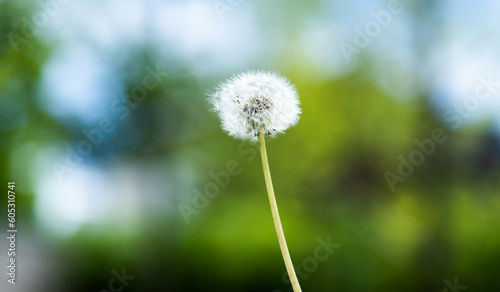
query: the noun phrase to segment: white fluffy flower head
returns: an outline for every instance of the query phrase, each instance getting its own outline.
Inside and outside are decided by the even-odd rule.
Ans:
[[[300,112],[298,95],[294,86],[285,78],[277,74],[269,72],[247,72],[234,77],[220,84],[214,93],[210,95],[210,102],[213,110],[220,118],[222,122],[222,128],[230,135],[236,138],[256,140],[259,133],[269,136],[273,136],[284,131],[298,122]]]

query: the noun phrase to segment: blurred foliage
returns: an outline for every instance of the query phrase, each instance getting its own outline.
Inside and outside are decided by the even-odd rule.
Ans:
[[[36,291],[102,291],[113,276],[110,271],[125,269],[136,278],[122,291],[287,291],[291,288],[281,280],[285,271],[274,230],[256,145],[233,140],[221,131],[217,119],[208,112],[205,96],[221,80],[234,74],[200,76],[190,64],[178,59],[165,48],[145,42],[123,47],[124,54],[102,51],[123,86],[120,94],[127,95],[142,81],[146,66],[167,68],[169,74],[124,121],[106,112],[117,128],[81,164],[106,174],[107,197],[91,202],[97,210],[107,199],[111,205],[104,216],[79,226],[75,232],[64,235],[45,223],[36,204],[40,201],[40,180],[47,177],[54,152],[65,154],[64,145],[76,145],[85,138],[81,130],[97,128],[98,124],[86,124],[77,119],[61,119],[49,113],[43,104],[41,82],[47,60],[57,52],[57,43],[49,45],[37,35],[17,52],[6,37],[9,33],[22,31],[22,18],[39,9],[31,2],[0,1],[0,31],[5,40],[0,45],[0,176],[3,183],[14,179],[18,186],[18,213],[20,237],[43,251],[44,260],[57,273],[57,277],[39,281]],[[398,100],[376,82],[377,70],[369,56],[363,56],[357,68],[341,76],[325,76],[297,51],[279,52],[297,42],[297,30],[321,10],[320,0],[307,5],[297,1],[267,5],[245,3],[237,9],[255,9],[259,24],[284,35],[265,50],[268,54],[243,66],[241,70],[262,66],[281,72],[297,86],[301,99],[303,113],[299,124],[268,144],[271,169],[284,228],[295,265],[302,265],[305,259],[313,256],[320,238],[330,238],[341,246],[302,281],[303,291],[444,291],[446,279],[465,285],[476,291],[499,291],[500,285],[497,280],[500,257],[500,236],[496,228],[500,219],[500,140],[489,122],[452,132],[437,116],[431,101],[431,90],[423,80],[417,80],[422,86],[411,100]],[[407,157],[416,147],[414,140],[429,139],[433,129],[444,128],[448,138],[421,166],[392,192],[383,176],[386,171],[397,172],[399,156]],[[243,169],[187,225],[177,207],[181,203],[190,203],[196,193],[214,180],[208,173],[223,171],[232,159]],[[421,37],[419,29],[437,21],[438,12],[425,21],[419,18],[425,12],[436,10],[437,1],[422,1],[427,4],[406,15],[412,22],[415,39]],[[415,61],[425,57],[425,41],[415,51]],[[27,266],[35,261],[21,252],[18,258]],[[1,199],[0,218],[6,218],[6,200]],[[17,281],[28,281],[34,275],[22,275]],[[117,97],[111,95],[106,107]],[[7,220],[0,219],[3,231]],[[47,271],[39,269],[41,279]],[[52,204],[66,204],[55,199]]]

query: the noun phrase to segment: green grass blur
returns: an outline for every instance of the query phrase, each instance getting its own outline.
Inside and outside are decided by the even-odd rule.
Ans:
[[[101,54],[122,85],[120,92],[126,94],[143,81],[146,65],[155,68],[157,64],[170,73],[123,121],[113,113],[105,112],[100,118],[109,118],[117,128],[78,165],[63,177],[67,182],[83,168],[98,173],[103,180],[72,187],[55,179],[53,161],[64,161],[66,144],[73,148],[86,138],[81,130],[98,128],[98,122],[87,124],[76,118],[60,118],[48,111],[44,104],[47,93],[41,89],[47,63],[62,45],[39,36],[31,39],[16,53],[6,35],[23,30],[23,17],[32,15],[39,7],[28,2],[0,1],[0,31],[5,40],[0,45],[0,180],[6,192],[6,181],[16,180],[20,267],[18,281],[29,290],[7,286],[6,291],[107,291],[114,270],[136,276],[123,287],[125,292],[148,291],[208,292],[213,291],[290,291],[291,286],[282,279],[285,270],[274,229],[256,145],[235,140],[223,133],[216,117],[207,110],[206,96],[221,80],[248,69],[270,69],[289,77],[298,89],[303,113],[298,124],[267,144],[271,170],[284,229],[293,261],[303,271],[299,278],[303,291],[444,291],[454,280],[474,291],[499,291],[500,237],[498,226],[500,219],[500,139],[490,120],[453,130],[444,122],[432,99],[432,87],[420,76],[418,63],[424,59],[425,40],[408,59],[418,64],[412,72],[401,73],[401,78],[418,85],[409,98],[401,98],[381,87],[376,78],[385,72],[375,63],[388,52],[371,55],[362,53],[356,68],[341,75],[328,75],[294,45],[302,41],[298,35],[299,28],[315,17],[320,2],[243,3],[234,9],[253,11],[257,20],[254,25],[282,32],[281,38],[269,43],[269,36],[264,34],[261,55],[244,62],[238,69],[222,73],[206,73],[204,54],[197,63],[183,60],[160,45],[146,41],[125,45],[117,56],[88,42],[88,46]],[[419,149],[413,141],[430,139],[436,127],[444,130],[446,137],[403,182],[396,183],[392,192],[384,174],[389,171],[397,175],[400,155],[408,161],[411,153]],[[193,205],[193,198],[214,180],[210,174],[223,171],[232,160],[242,168],[207,206],[190,216],[188,225],[179,209],[180,204]],[[418,39],[420,31],[435,20],[421,20],[422,11],[437,12],[435,0],[421,5],[404,15],[414,31],[408,33]],[[102,197],[93,196],[84,218],[70,232],[63,231],[76,224],[62,215],[83,203],[73,198],[102,192]],[[340,246],[324,260],[308,265],[319,245],[318,239],[328,239]],[[7,203],[3,195],[0,200],[0,232],[6,231]],[[58,194],[51,202],[46,180],[57,181],[49,186]],[[98,107],[110,108],[115,96],[109,96]],[[51,206],[63,213],[51,213],[43,206]],[[0,253],[7,249],[6,241],[0,241]]]

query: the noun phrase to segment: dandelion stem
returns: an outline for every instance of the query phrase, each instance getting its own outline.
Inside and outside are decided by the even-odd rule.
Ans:
[[[274,192],[267,155],[265,142],[265,138],[263,133],[259,133],[258,136],[264,174],[268,195],[273,218],[274,223],[280,247],[282,254],[286,267],[294,292],[300,292],[302,291],[295,273],[294,268],[287,246],[284,233],[282,227]]]

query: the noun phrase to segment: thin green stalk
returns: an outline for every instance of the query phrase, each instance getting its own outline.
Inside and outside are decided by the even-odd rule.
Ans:
[[[265,141],[264,135],[260,132],[258,136],[264,174],[269,200],[271,209],[274,223],[280,247],[282,254],[286,267],[294,292],[300,292],[302,291],[298,281],[290,255],[287,246],[284,233],[282,227],[277,205],[274,193],[268,161],[267,156]]]

